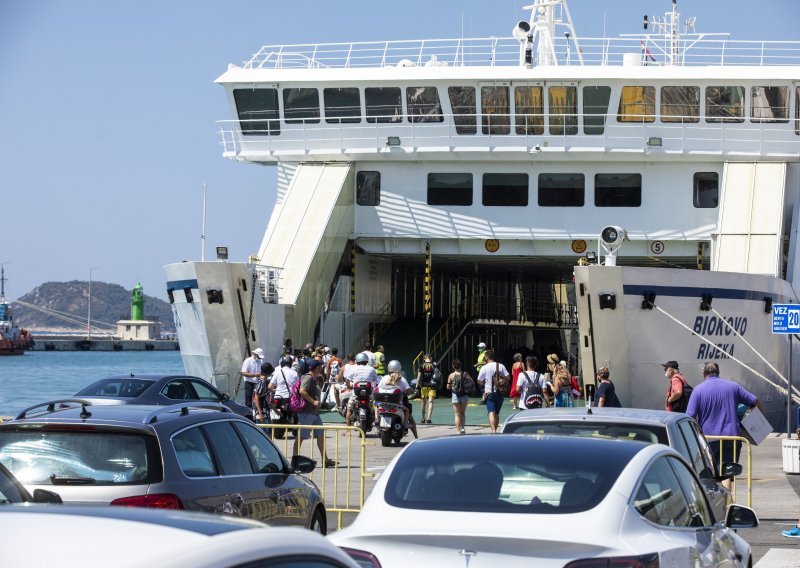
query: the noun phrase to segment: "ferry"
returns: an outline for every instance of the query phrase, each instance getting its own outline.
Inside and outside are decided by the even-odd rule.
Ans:
[[[503,362],[525,346],[540,358],[554,350],[569,358],[587,386],[599,367],[608,366],[623,405],[662,409],[667,385],[661,363],[675,359],[691,384],[700,382],[703,361],[719,361],[723,374],[759,396],[774,427],[787,424],[799,392],[791,382],[791,335],[771,333],[773,306],[797,303],[800,161],[800,41],[732,41],[726,35],[697,33],[694,18],[682,18],[675,0],[664,16],[645,18],[643,32],[614,38],[578,38],[566,0],[534,0],[527,15],[498,37],[264,46],[242,65],[232,65],[215,81],[224,88],[232,118],[218,122],[222,154],[230,160],[277,167],[277,196],[260,246],[247,262],[230,262],[224,249],[214,261],[180,262],[164,267],[186,372],[207,378],[232,395],[239,394],[241,361],[260,346],[274,363],[286,338],[337,346],[341,353],[361,351],[364,341],[386,345],[388,356],[412,370],[426,351],[446,369],[456,357],[472,368],[480,341],[494,347]]]
[[[5,277],[4,266],[0,265],[0,356],[11,355],[22,355],[25,351],[33,348],[34,344],[33,336],[26,330],[20,328],[15,324],[11,306],[11,302],[7,301],[5,297]]]

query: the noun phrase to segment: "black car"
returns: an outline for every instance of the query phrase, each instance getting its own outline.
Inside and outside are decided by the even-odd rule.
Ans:
[[[138,375],[132,373],[128,375],[113,376],[96,381],[78,392],[75,396],[82,399],[89,400],[96,405],[115,404],[156,405],[173,405],[181,401],[204,401],[222,403],[235,413],[252,420],[252,411],[247,407],[234,401],[226,394],[222,393],[205,380],[195,376],[146,374]]]

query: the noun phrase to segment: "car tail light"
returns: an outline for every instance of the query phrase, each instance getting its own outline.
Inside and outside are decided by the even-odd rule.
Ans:
[[[381,565],[377,558],[372,554],[368,552],[344,547],[340,548],[353,559],[357,565],[363,568],[381,568]]]
[[[182,502],[177,495],[169,493],[162,493],[158,494],[154,494],[135,496],[116,499],[109,504],[113,506],[142,507],[164,509],[184,509]]]
[[[571,562],[564,567],[567,568],[659,568],[660,565],[658,553],[653,553],[636,556],[614,557],[582,559]]]

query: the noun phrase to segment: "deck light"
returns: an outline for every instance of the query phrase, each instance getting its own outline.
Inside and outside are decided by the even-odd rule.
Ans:
[[[647,141],[647,145],[653,147],[662,147],[662,138],[660,137],[649,137]]]
[[[228,258],[228,248],[224,246],[220,246],[216,247],[216,255],[218,260],[227,260]]]
[[[401,142],[400,137],[396,136],[388,136],[386,140],[386,145],[389,146],[400,146]]]
[[[701,296],[700,311],[710,311],[713,298],[711,294],[705,294]]]
[[[771,297],[767,296],[764,297],[764,302],[765,304],[764,309],[765,313],[771,313],[772,311],[772,307],[773,301]]]
[[[600,293],[599,296],[599,305],[600,309],[610,309],[614,310],[616,307],[616,298],[615,294],[611,293]]]

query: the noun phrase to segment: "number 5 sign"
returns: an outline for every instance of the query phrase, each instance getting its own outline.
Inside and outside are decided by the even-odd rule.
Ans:
[[[665,249],[665,245],[663,241],[657,240],[650,243],[650,251],[655,255],[661,255]]]

